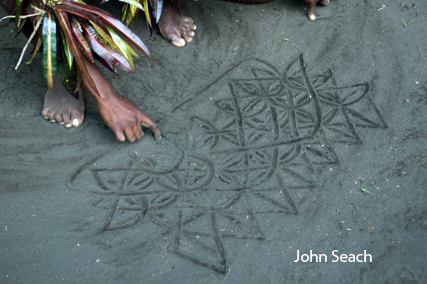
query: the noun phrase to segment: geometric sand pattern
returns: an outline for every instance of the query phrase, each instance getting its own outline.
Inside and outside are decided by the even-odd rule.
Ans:
[[[194,97],[195,102],[189,100],[184,125],[178,125],[166,134],[164,139],[150,151],[138,149],[138,145],[129,145],[125,153],[109,153],[89,162],[75,173],[69,187],[96,195],[94,206],[107,211],[102,230],[122,230],[145,220],[153,223],[172,236],[170,250],[178,256],[219,273],[227,272],[226,252],[221,242],[224,238],[264,240],[264,236],[258,225],[259,219],[272,214],[297,214],[298,210],[288,189],[314,188],[322,185],[318,176],[319,168],[340,164],[332,143],[362,143],[357,130],[363,128],[388,128],[369,95],[369,84],[365,83],[339,87],[331,70],[319,74],[308,76],[301,53],[281,73],[271,64],[255,59],[244,60],[227,72]],[[93,182],[92,186],[78,182],[84,176]],[[174,109],[178,115],[183,105]]]

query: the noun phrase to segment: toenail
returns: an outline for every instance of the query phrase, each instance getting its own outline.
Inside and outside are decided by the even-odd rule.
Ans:
[[[57,121],[54,120],[49,120],[53,123]]]
[[[69,127],[73,126],[70,124],[66,124],[65,127],[69,128]]]
[[[73,123],[74,128],[75,127],[79,126],[79,120],[78,119],[74,119],[72,125]]]
[[[60,125],[64,125],[64,122],[61,122]]]
[[[310,14],[312,15],[309,15],[310,20],[315,20],[316,19],[316,15],[314,14]]]
[[[44,116],[44,117],[47,121],[49,118],[50,117]]]

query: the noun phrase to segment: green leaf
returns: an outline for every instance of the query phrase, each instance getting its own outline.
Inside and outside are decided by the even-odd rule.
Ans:
[[[151,10],[148,4],[148,0],[142,0],[144,1],[143,5],[144,3],[144,10],[148,27],[149,27],[150,32],[150,36],[152,32],[152,23],[151,19],[152,17]]]
[[[140,3],[134,0],[118,0],[125,3],[129,3],[128,4],[142,10],[144,10],[144,9]]]
[[[141,0],[144,1],[144,6],[147,26],[149,30],[150,36],[152,36],[152,25],[153,19],[152,21],[153,15],[153,14],[151,2],[150,0]]]
[[[77,76],[75,68],[68,68],[68,63],[64,60],[58,62],[58,71],[61,76],[61,80],[63,85],[70,94],[74,94],[76,90],[77,80],[76,78]]]
[[[153,15],[156,21],[156,25],[157,24],[161,16],[162,12],[163,4],[163,0],[150,0],[150,1],[152,7]]]
[[[127,3],[124,7],[122,19],[122,22],[127,26],[129,26],[132,20],[138,15],[139,9],[134,6],[132,6],[128,4]]]
[[[125,70],[133,73],[133,69],[131,66],[129,61],[118,51],[111,46],[99,41],[99,37],[96,32],[94,28],[88,24],[84,26],[86,33],[86,37],[91,46],[92,50],[96,53],[107,62],[111,64],[115,64]],[[114,41],[114,36],[113,39]]]
[[[99,26],[95,23],[91,21],[90,22],[90,23],[96,31],[104,40],[106,42],[112,46],[116,45],[115,44],[111,37],[108,33],[104,32],[104,30]]]
[[[82,59],[82,55],[73,37],[73,33],[71,27],[67,14],[64,10],[58,9],[54,6],[52,8],[60,24],[66,38],[67,44],[70,48],[78,67],[79,72],[77,72],[77,88],[79,85],[81,80],[80,76],[80,71],[91,89],[99,96],[100,95],[95,85],[84,64]]]
[[[66,38],[62,29],[58,29],[61,31],[61,36],[63,47],[63,51],[65,55],[65,57],[68,63],[69,68],[71,71],[73,64],[74,58],[70,48],[67,43]]]
[[[55,17],[49,10],[44,17],[43,30],[43,59],[44,75],[47,81],[48,89],[53,90],[54,81],[57,68],[56,69],[57,57],[57,51],[56,24]]]
[[[146,54],[149,58],[150,56],[148,49],[138,36],[136,35],[126,26],[119,20],[115,18],[110,14],[98,8],[92,6],[86,5],[81,4],[77,2],[66,0],[64,0],[54,5],[56,7],[64,11],[78,15],[81,15],[83,11],[89,12],[101,18],[103,23],[114,30],[122,35],[135,47]]]
[[[94,62],[94,60],[89,44],[85,38],[83,34],[82,26],[81,25],[78,20],[74,17],[72,19],[73,26],[72,24],[73,30],[73,32],[78,43],[80,48],[84,53],[91,61],[92,62]]]
[[[26,62],[27,65],[32,63],[32,62],[35,57],[41,46],[43,41],[42,40],[41,38],[38,38],[38,41],[33,51],[32,57],[31,57],[30,61]]]
[[[115,48],[120,51],[122,55],[126,58],[130,65],[132,69],[132,73],[134,69],[133,61],[130,50],[128,48],[127,44],[111,29],[107,27],[107,28],[109,31],[112,38],[116,45]]]
[[[16,8],[15,15],[15,20],[16,30],[18,31],[20,19],[19,16],[20,18],[20,8],[21,0],[16,0],[15,3],[15,10]]]

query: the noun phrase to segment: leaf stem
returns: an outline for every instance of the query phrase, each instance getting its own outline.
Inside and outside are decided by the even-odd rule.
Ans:
[[[42,15],[38,20],[36,25],[33,31],[33,32],[29,38],[21,53],[20,57],[17,64],[15,68],[15,70],[17,70],[19,66],[22,61],[22,59],[28,46],[31,42],[40,26],[43,21],[44,17],[44,15]]]
[[[29,18],[30,17],[42,15],[44,14],[44,12],[42,13],[38,13],[22,16],[20,16],[19,19]],[[6,16],[0,19],[0,22],[5,19],[11,18],[15,18],[17,16],[13,15],[9,15],[11,16]]]

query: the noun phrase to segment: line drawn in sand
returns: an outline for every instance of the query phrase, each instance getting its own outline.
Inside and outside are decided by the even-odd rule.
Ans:
[[[269,63],[256,59],[243,60],[226,72],[196,96],[202,95],[212,86],[236,70],[241,70],[232,74],[245,74],[244,78],[232,75],[221,87],[222,93],[208,101],[209,107],[203,107],[188,100],[187,119],[183,127],[167,132],[166,139],[153,147],[153,151],[138,149],[138,145],[130,145],[126,155],[111,152],[89,162],[78,170],[71,179],[70,187],[96,196],[95,207],[106,210],[106,216],[101,227],[103,231],[126,229],[138,223],[150,222],[158,226],[165,235],[171,235],[170,251],[180,257],[221,274],[227,271],[227,254],[223,245],[223,239],[265,240],[259,225],[268,214],[297,214],[298,210],[289,191],[294,190],[320,187],[322,183],[319,178],[320,169],[339,164],[339,160],[331,143],[363,143],[357,130],[375,128],[386,129],[387,125],[369,95],[369,83],[338,86],[331,70],[308,76],[302,54],[295,58],[281,73]],[[93,181],[92,186],[87,185],[87,180]],[[182,104],[174,110],[179,113]]]

